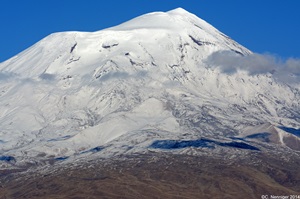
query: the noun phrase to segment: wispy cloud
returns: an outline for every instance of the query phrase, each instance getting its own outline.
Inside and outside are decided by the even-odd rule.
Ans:
[[[16,77],[16,74],[8,72],[0,72],[0,81],[7,80],[11,78]]]
[[[40,75],[39,78],[43,80],[50,81],[51,81],[55,80],[56,76],[54,74],[44,73]]]
[[[289,77],[293,76],[295,79],[300,80],[300,59],[291,58],[284,60],[276,56],[269,54],[259,54],[255,53],[247,56],[241,56],[233,52],[229,51],[223,51],[214,53],[207,58],[206,63],[212,68],[216,68],[220,69],[223,73],[231,74],[235,73],[239,70],[247,71],[249,75],[253,75],[271,73],[276,78],[283,81],[290,81]]]
[[[126,72],[121,72],[117,71],[115,72],[111,72],[106,74],[100,78],[101,81],[105,81],[115,79],[127,79],[130,75]]]
[[[285,65],[284,65],[287,70],[288,71],[294,74],[295,75],[300,76],[300,59],[291,58],[289,59],[285,62]]]
[[[113,71],[115,72],[110,72],[101,77],[100,80],[103,81],[118,79],[122,79],[135,78],[141,78],[147,76],[148,71],[141,71],[131,74],[127,73],[129,72]]]

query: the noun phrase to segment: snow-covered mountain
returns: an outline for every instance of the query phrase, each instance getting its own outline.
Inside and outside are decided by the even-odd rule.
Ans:
[[[177,153],[205,153],[209,154],[220,153],[225,151],[243,153],[248,150],[266,150],[271,147],[279,150],[300,151],[299,131],[300,123],[300,91],[299,83],[289,84],[276,80],[271,73],[252,75],[241,69],[228,75],[207,62],[213,53],[227,51],[239,56],[250,56],[252,52],[231,39],[203,20],[180,8],[168,12],[154,12],[133,19],[118,26],[95,32],[65,32],[52,34],[16,56],[0,64],[0,164],[7,166],[51,161],[70,160],[91,155],[109,157],[117,154],[142,153],[151,150],[166,150]]]

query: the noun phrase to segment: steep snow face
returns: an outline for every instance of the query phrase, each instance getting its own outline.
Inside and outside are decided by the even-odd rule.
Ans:
[[[239,56],[248,56],[251,52],[191,13],[179,8],[165,13],[157,12],[144,15],[115,27],[96,32],[68,32],[52,34],[18,55],[0,64],[0,153],[15,158],[18,164],[24,159],[45,160],[83,154],[100,146],[115,147],[102,153],[110,155],[120,153],[122,147],[132,145],[140,146],[130,151],[146,149],[154,139],[196,139],[200,137],[220,138],[236,135],[245,127],[267,122],[280,126],[300,127],[300,99],[299,84],[292,86],[275,81],[271,74],[251,76],[242,71],[229,75],[207,66],[206,60],[212,53],[220,51],[230,51]]]

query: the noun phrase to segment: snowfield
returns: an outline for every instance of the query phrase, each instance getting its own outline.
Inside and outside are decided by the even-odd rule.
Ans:
[[[21,166],[29,163],[42,164],[51,160],[61,161],[90,156],[110,157],[117,154],[136,153],[152,150],[165,150],[165,147],[151,147],[155,143],[180,143],[183,139],[185,146],[171,151],[175,153],[188,153],[195,148],[197,153],[213,154],[225,150],[231,153],[251,150],[251,146],[260,150],[268,150],[266,146],[272,146],[272,149],[300,151],[300,134],[287,132],[284,127],[288,127],[299,133],[300,125],[300,82],[290,84],[277,80],[272,73],[252,75],[240,69],[230,75],[214,67],[207,61],[213,53],[227,51],[239,56],[250,56],[252,52],[231,39],[203,20],[180,8],[168,12],[154,12],[133,19],[118,26],[95,32],[65,32],[51,34],[23,52],[0,64],[0,163],[1,167]],[[251,135],[266,132],[273,136],[267,141]],[[209,139],[204,142],[213,148],[203,148],[194,140]]]

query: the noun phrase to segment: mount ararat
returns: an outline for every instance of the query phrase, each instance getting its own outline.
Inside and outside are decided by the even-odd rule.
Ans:
[[[217,53],[239,58],[254,55],[251,51],[236,42],[203,20],[180,8],[168,12],[157,12],[146,14],[114,27],[95,32],[63,32],[51,34],[23,52],[0,64],[0,166],[2,170],[32,168],[41,167],[51,169],[51,165],[62,166],[72,164],[79,165],[83,161],[140,155],[149,153],[183,155],[196,157],[201,156],[219,158],[223,160],[234,159],[250,160],[253,154],[270,154],[289,161],[300,162],[300,84],[295,74],[288,74],[291,79],[295,79],[292,84],[276,79],[277,71],[254,74],[240,68],[229,74],[218,68],[214,59]]]

